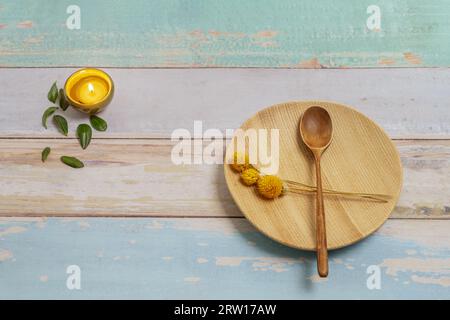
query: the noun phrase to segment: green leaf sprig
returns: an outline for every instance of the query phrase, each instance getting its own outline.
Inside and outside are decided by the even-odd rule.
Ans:
[[[66,136],[68,135],[68,125],[67,121],[63,116],[59,115],[54,115],[53,117],[53,121],[58,129],[60,133],[61,133]]]
[[[77,129],[76,133],[80,144],[83,150],[87,148],[90,143],[92,136],[92,130],[90,126],[86,124],[80,124]]]
[[[56,80],[52,85],[47,95],[49,101],[56,105],[48,107],[44,112],[42,116],[42,126],[47,130],[47,119],[53,116],[52,120],[59,132],[65,136],[68,136],[69,126],[66,118],[61,115],[55,113],[60,109],[65,112],[70,105],[62,88],[58,89]],[[90,121],[91,127],[87,124],[80,124],[77,128],[76,135],[83,150],[89,146],[92,138],[92,128],[98,131],[106,131],[108,126],[105,120],[95,115],[90,115]],[[61,162],[73,168],[84,168],[84,163],[77,158],[70,156],[62,156],[60,158]],[[46,161],[51,151],[51,147],[47,147],[41,151],[41,157],[42,163]]]
[[[66,111],[69,106],[69,102],[67,100],[63,89],[59,89],[59,105],[63,111]]]
[[[84,163],[78,159],[74,157],[68,156],[62,156],[60,159],[63,163],[73,168],[77,168],[76,169],[85,167],[84,166]]]
[[[55,81],[51,87],[49,91],[47,96],[49,101],[53,103],[56,103],[58,96],[58,89]]]
[[[52,115],[53,115],[58,108],[54,106],[50,106],[52,107],[48,107],[44,112],[42,118],[42,124],[45,129],[47,129],[47,119]]]
[[[93,128],[98,131],[106,131],[107,129],[107,122],[103,119],[95,115],[91,115],[90,118],[90,122]]]
[[[45,162],[47,159],[51,151],[51,148],[50,147],[46,147],[45,150],[44,148],[41,154],[41,158],[42,162]]]

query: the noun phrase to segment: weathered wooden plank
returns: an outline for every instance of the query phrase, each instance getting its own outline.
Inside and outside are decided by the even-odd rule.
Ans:
[[[169,137],[175,128],[186,128],[192,132],[194,120],[203,120],[203,129],[216,128],[223,130],[237,128],[248,118],[266,106],[293,100],[329,100],[351,105],[371,118],[383,127],[392,138],[450,138],[450,118],[448,89],[450,85],[450,69],[332,70],[307,70],[213,69],[203,70],[109,69],[116,85],[116,93],[113,101],[103,115],[109,121],[109,130],[105,133],[96,133],[96,137]],[[74,69],[0,69],[0,85],[3,93],[0,97],[0,136],[51,137],[61,137],[54,128],[45,131],[41,124],[41,114],[49,104],[46,97],[50,85],[56,80],[61,86]],[[65,112],[71,121],[70,134],[73,138],[76,124],[86,120],[85,116],[73,110]]]
[[[231,216],[242,216],[228,192],[224,179],[222,165],[175,165],[171,159],[171,151],[176,142],[165,140],[94,139],[88,149],[83,151],[75,139],[0,139],[0,215],[41,216]],[[397,218],[449,218],[450,210],[450,140],[410,141],[396,141],[404,167],[404,185],[400,200],[393,214]],[[63,155],[73,155],[85,161],[86,167],[78,171],[61,164],[58,158]],[[41,150],[47,146],[52,147],[52,152],[45,165],[40,161]]]
[[[333,0],[313,1],[296,1],[250,0],[243,3],[239,0],[189,1],[176,0],[156,1],[133,0],[121,1],[98,0],[94,2],[87,0],[79,0],[75,3],[81,8],[81,29],[69,30],[66,25],[67,7],[73,3],[65,1],[48,1],[38,3],[32,0],[2,1],[0,12],[0,66],[72,66],[89,65],[147,67],[218,67],[281,67],[304,68],[339,67],[380,67],[450,66],[449,28],[450,4],[444,0],[426,2],[415,0],[393,2],[385,0],[374,3],[380,8],[381,26],[370,31],[366,24],[369,15],[366,10],[373,3],[354,0],[339,3]]]
[[[0,220],[0,299],[25,298],[56,299],[108,298],[251,299],[307,299],[326,298],[377,299],[381,298],[450,299],[450,240],[449,235],[450,221],[390,220],[372,236],[353,246],[330,253],[330,276],[326,279],[319,279],[316,275],[315,257],[313,253],[294,250],[275,243],[259,233],[244,219],[160,219],[156,218],[128,219],[80,219],[44,218],[28,219],[9,218]],[[80,290],[70,290],[66,287],[67,267],[76,264],[80,269]],[[369,290],[366,284],[370,275],[367,270],[371,266],[380,271],[380,289]]]

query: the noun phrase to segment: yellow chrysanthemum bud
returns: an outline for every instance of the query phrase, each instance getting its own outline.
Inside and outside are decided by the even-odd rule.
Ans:
[[[242,172],[247,169],[250,168],[251,168],[251,166],[249,162],[249,158],[248,154],[242,155],[237,152],[234,152],[233,157],[233,162],[231,165],[231,166],[234,170],[238,172]]]
[[[251,168],[244,170],[241,174],[241,178],[244,184],[250,186],[256,183],[258,180],[260,176],[258,171],[257,170],[253,168]]]
[[[282,180],[278,177],[273,175],[265,175],[267,176],[262,176],[258,179],[257,184],[257,189],[260,195],[261,195],[266,198],[271,199],[278,198],[276,197],[280,196],[283,190],[283,184]]]

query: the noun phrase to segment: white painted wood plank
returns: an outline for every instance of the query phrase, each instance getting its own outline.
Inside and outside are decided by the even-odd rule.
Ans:
[[[277,103],[294,100],[331,100],[351,105],[371,118],[383,127],[392,138],[430,138],[437,139],[450,137],[450,69],[400,69],[316,70],[262,69],[107,69],[115,81],[116,89],[114,100],[103,115],[109,122],[108,133],[96,133],[96,137],[168,137],[175,128],[186,128],[193,131],[193,120],[204,120],[204,128],[236,128],[258,110]],[[41,114],[49,104],[45,96],[51,84],[57,80],[60,87],[74,69],[4,69],[0,70],[0,86],[2,90],[0,97],[0,136],[59,137],[55,129],[44,130],[40,125]],[[84,116],[72,110],[66,113],[71,122],[71,137],[77,124],[85,120]]]
[[[171,152],[174,142],[164,140],[94,139],[88,149],[83,151],[75,139],[0,139],[0,215],[45,216],[241,216],[229,193],[224,180],[222,165],[174,165],[171,160]],[[397,141],[404,168],[404,184],[402,194],[392,217],[401,218],[449,218],[450,211],[450,140],[435,140],[431,141]],[[86,167],[78,170],[67,167],[58,161],[61,155],[73,155],[85,161]],[[47,163],[43,164],[40,159],[41,150],[48,145],[53,148]]]
[[[0,220],[0,298],[64,299],[116,298],[175,299],[312,299],[316,298],[381,299],[450,299],[450,258],[450,221],[390,220],[372,236],[350,247],[330,252],[330,273],[328,279],[319,279],[316,274],[315,253],[294,250],[275,243],[258,232],[244,219],[142,218],[138,219],[96,218],[83,219],[45,218],[27,219],[9,218]],[[65,284],[68,276],[65,269],[70,265],[78,265],[81,271],[81,290],[68,290]],[[381,290],[370,290],[366,287],[368,266],[380,267]]]

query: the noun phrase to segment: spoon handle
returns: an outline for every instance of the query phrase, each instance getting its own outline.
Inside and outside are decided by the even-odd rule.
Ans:
[[[317,266],[320,277],[327,277],[328,273],[328,257],[327,246],[326,233],[325,218],[323,198],[322,185],[321,172],[320,159],[320,155],[315,156],[316,178],[317,191],[316,198],[316,239],[317,261]]]

